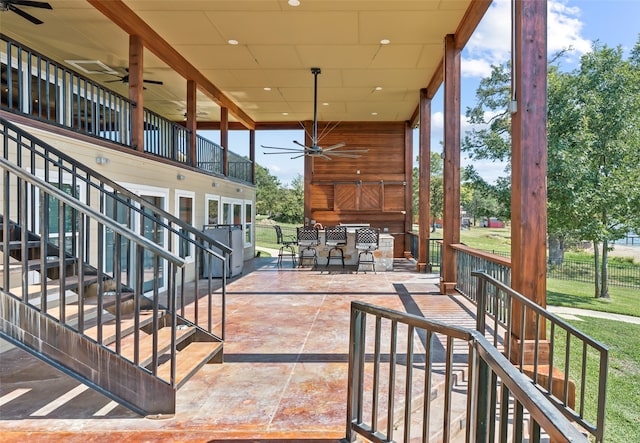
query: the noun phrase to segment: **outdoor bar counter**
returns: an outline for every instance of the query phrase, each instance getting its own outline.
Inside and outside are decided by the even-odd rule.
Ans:
[[[393,271],[394,243],[394,237],[390,234],[381,231],[379,237],[379,245],[377,250],[373,252],[376,272]],[[342,247],[344,254],[344,261],[345,265],[356,265],[358,260],[358,251],[355,245],[355,232],[357,228],[370,226],[365,224],[343,224],[347,229],[347,245]],[[319,229],[319,233],[320,245],[316,248],[318,256],[318,267],[324,267],[327,263],[328,254],[331,247],[325,244],[325,234],[324,229]],[[330,266],[342,265],[338,253],[333,251]],[[362,265],[362,271],[368,271],[372,270],[370,265],[366,263]]]

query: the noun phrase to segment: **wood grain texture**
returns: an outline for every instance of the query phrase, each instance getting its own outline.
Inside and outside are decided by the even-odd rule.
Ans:
[[[374,227],[385,228],[396,237],[394,255],[402,258],[404,251],[404,239],[410,210],[407,206],[407,184],[411,178],[411,169],[407,170],[407,164],[411,164],[412,148],[412,141],[405,122],[342,122],[325,135],[319,141],[320,146],[327,146],[344,141],[347,146],[340,149],[369,149],[358,158],[334,158],[330,160],[315,158],[307,158],[305,173],[305,216],[326,226],[344,223],[368,223]],[[323,134],[323,128],[333,126],[333,123],[319,122],[318,133]]]

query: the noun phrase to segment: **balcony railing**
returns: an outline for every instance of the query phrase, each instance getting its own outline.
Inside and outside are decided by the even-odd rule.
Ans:
[[[511,276],[511,263],[509,258],[460,245],[451,245],[456,252],[457,272],[456,290],[474,302],[477,307],[478,331],[491,336],[494,346],[501,347],[506,355],[517,361],[517,368],[528,375],[545,395],[549,397],[565,416],[579,424],[586,431],[593,435],[596,441],[603,441],[608,357],[607,348],[510,288]],[[534,340],[519,340],[519,349],[515,348],[510,336],[525,337],[525,331],[533,331]],[[587,379],[587,366],[596,368],[597,379]],[[533,356],[533,361],[525,361],[525,345],[532,346],[528,353]],[[587,398],[597,398],[597,403],[588,403]],[[514,331],[514,319],[515,323],[520,326]],[[489,318],[490,322],[486,323],[484,318]],[[539,337],[549,337],[545,341]]]
[[[99,84],[0,33],[0,67],[1,71],[0,88],[0,108],[13,113],[27,115],[31,118],[134,149],[132,145],[132,127],[131,118],[133,103],[127,98],[107,89]],[[196,158],[192,160],[189,145],[191,132],[183,126],[145,108],[144,113],[144,152],[184,165],[192,165],[206,173],[222,175],[222,147],[196,135]],[[244,182],[253,183],[252,162],[248,159],[229,151],[229,177]]]
[[[356,301],[351,304],[351,316],[346,441],[355,441],[357,434],[375,443],[395,441],[460,441],[464,435],[464,441],[542,441],[541,437],[548,437],[555,442],[588,442],[587,438],[521,373],[479,332],[448,325],[414,315]]]

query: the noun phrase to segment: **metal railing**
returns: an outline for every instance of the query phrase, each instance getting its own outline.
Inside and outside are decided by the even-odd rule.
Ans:
[[[223,341],[225,337],[226,267],[231,249],[82,164],[3,119],[0,119],[0,138],[3,148],[0,156],[3,179],[0,187],[3,235],[3,290],[10,292],[15,286],[16,269],[20,269],[19,293],[22,303],[36,309],[112,352],[121,354],[125,324],[135,323],[134,353],[127,354],[126,358],[156,374],[164,351],[154,350],[153,362],[139,362],[142,335],[137,327],[151,311],[154,317],[149,330],[157,347],[158,329],[169,326],[173,345],[168,349],[171,366],[166,382],[176,386],[176,335],[183,324],[209,335],[211,341]],[[200,269],[208,269],[215,259],[221,261],[223,270],[220,282],[214,282],[210,273],[203,282],[199,276]],[[29,293],[31,280],[35,278],[41,290],[35,294]],[[9,243],[12,230],[20,235],[20,243]],[[182,257],[187,249],[192,252],[193,262],[186,262]],[[29,251],[39,244],[40,257],[31,257]],[[90,284],[94,301],[85,303]],[[20,265],[15,264],[16,256],[9,256],[17,250]],[[58,293],[56,300],[51,300],[51,289]],[[113,312],[105,313],[106,305],[115,307]],[[57,265],[56,275],[51,276],[51,267]],[[68,290],[77,293],[67,300]],[[49,278],[56,282],[53,288],[49,287]],[[70,313],[69,303],[78,305]]]
[[[427,255],[426,272],[430,273],[434,272],[434,268],[441,269],[442,251],[442,238],[427,238]],[[419,237],[417,233],[413,231],[409,231],[408,233],[410,240],[410,250],[412,255],[415,259],[419,259]]]
[[[525,372],[563,414],[594,436],[597,442],[603,442],[608,365],[608,348],[512,289],[486,272],[474,271],[470,275],[478,281],[474,295],[470,297],[477,307],[477,330],[490,338],[494,347],[501,346],[520,371]],[[512,338],[526,336],[527,340]],[[596,399],[595,404],[587,399]],[[595,378],[588,374],[597,373]]]
[[[454,441],[522,441],[526,436],[531,441],[539,441],[543,435],[556,442],[588,442],[587,438],[553,406],[549,400],[493,346],[479,332],[448,325],[410,314],[355,301],[351,304],[346,441],[355,441],[358,434],[371,441],[378,443],[394,441]]]
[[[490,275],[509,287],[511,280],[511,264],[510,259],[496,254],[486,252],[463,245],[459,244],[455,244],[450,246],[456,252],[457,277],[456,290],[466,296],[472,299],[477,291],[477,280],[471,275],[474,270],[482,269]]]
[[[0,87],[0,108],[9,112],[26,115],[33,119],[119,144],[129,148],[136,149],[132,144],[132,128],[131,117],[133,104],[129,99],[109,90],[98,83],[60,64],[0,33],[0,68],[1,72]],[[192,165],[204,172],[222,175],[222,147],[198,136],[196,142],[196,159],[191,159],[189,141],[192,135],[188,129],[145,108],[143,120],[144,152],[184,165]],[[229,151],[229,177],[252,184],[252,161]]]

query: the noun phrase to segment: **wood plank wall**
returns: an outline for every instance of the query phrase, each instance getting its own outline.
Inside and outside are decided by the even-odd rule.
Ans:
[[[412,141],[406,139],[411,133],[404,122],[371,123],[367,122],[342,122],[323,137],[323,127],[331,124],[320,122],[318,126],[319,145],[325,147],[340,142],[345,142],[347,146],[337,149],[369,149],[358,158],[334,158],[327,160],[320,158],[307,158],[308,165],[306,171],[311,171],[311,177],[306,177],[305,183],[311,189],[306,193],[305,216],[310,220],[314,220],[324,226],[336,225],[340,223],[368,223],[372,226],[388,230],[395,238],[394,256],[401,258],[408,247],[405,243],[405,222],[411,215],[411,208],[405,208],[405,193],[411,189],[411,171],[406,171],[406,155],[412,156],[412,149],[406,150],[406,146],[412,147]]]

